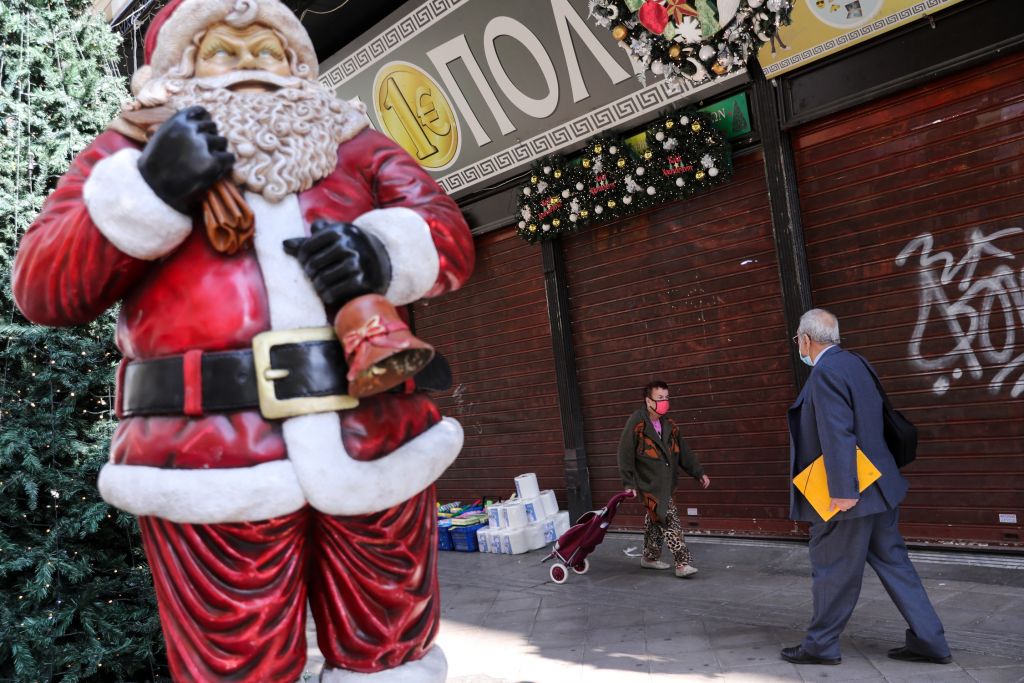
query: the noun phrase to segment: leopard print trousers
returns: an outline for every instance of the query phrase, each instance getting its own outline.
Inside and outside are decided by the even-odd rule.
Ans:
[[[669,501],[665,523],[660,523],[648,512],[645,518],[644,547],[644,558],[649,561],[656,561],[661,556],[663,544],[667,544],[677,568],[691,563],[692,556],[684,540],[679,515],[674,503]]]

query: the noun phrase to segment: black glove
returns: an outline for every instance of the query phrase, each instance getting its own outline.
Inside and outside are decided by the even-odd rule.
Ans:
[[[284,241],[285,252],[297,258],[326,307],[337,307],[358,296],[371,293],[384,293],[391,281],[391,263],[384,246],[378,238],[349,223],[339,223],[317,218],[311,226],[311,236],[307,238],[293,238]]]
[[[138,167],[143,178],[159,198],[181,213],[190,214],[204,192],[232,168],[235,158],[227,149],[227,139],[218,135],[216,125],[202,106],[193,106],[176,113],[162,124],[146,145],[138,162]]]

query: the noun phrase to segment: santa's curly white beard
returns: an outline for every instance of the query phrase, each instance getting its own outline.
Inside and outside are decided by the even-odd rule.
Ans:
[[[153,97],[156,83],[148,84],[149,98],[140,103],[143,107],[161,104],[179,110],[195,105],[204,107],[217,125],[219,134],[227,139],[229,149],[236,157],[232,175],[235,182],[273,202],[279,201],[287,195],[307,189],[336,169],[338,144],[352,136],[354,121],[364,114],[350,103],[340,100],[315,82],[263,72],[247,71],[206,78],[165,79],[159,84],[160,96]],[[241,92],[230,88],[244,83],[267,83],[274,89],[267,92]]]

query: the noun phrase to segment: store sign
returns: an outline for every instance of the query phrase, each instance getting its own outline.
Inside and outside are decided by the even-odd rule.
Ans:
[[[626,128],[656,113],[734,86],[746,77],[742,73],[698,86],[668,81],[648,75],[646,85],[635,76],[630,59],[608,32],[587,20],[588,0],[538,0],[498,3],[481,0],[416,0],[391,16],[384,29],[353,43],[321,65],[321,82],[344,99],[356,98],[365,103],[373,125],[409,151],[449,194],[460,194],[483,183],[489,184],[524,170],[534,160],[548,153],[570,151],[601,131]]]
[[[895,28],[955,4],[961,0],[795,0],[792,13],[792,25],[780,29],[779,37],[762,46],[758,59],[767,77],[771,78],[857,44]]]
[[[745,136],[752,131],[747,98],[745,93],[739,93],[714,103],[699,110],[709,114],[716,128],[731,140]]]

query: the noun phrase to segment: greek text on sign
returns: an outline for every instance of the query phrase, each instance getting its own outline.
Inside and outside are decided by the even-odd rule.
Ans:
[[[352,44],[322,64],[320,82],[343,98],[366,102],[374,125],[417,158],[447,192],[458,193],[496,177],[513,175],[546,154],[568,149],[608,129],[629,127],[699,90],[704,97],[736,85],[731,79],[699,86],[658,81],[643,85],[635,77],[627,54],[607,31],[588,23],[588,0],[535,0],[502,4],[465,0],[408,1],[393,21]]]

